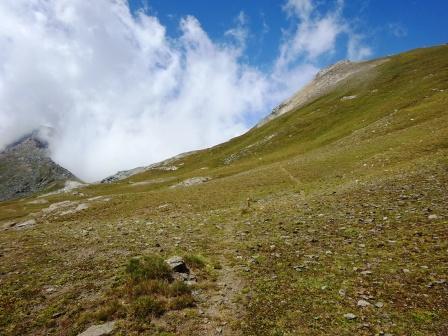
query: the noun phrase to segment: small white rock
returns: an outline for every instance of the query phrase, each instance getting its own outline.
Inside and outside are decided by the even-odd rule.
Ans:
[[[344,313],[344,318],[348,320],[351,320],[356,319],[356,315],[355,315],[352,313],[346,313],[345,315]]]
[[[88,328],[87,330],[77,336],[103,336],[108,335],[114,330],[115,326],[115,322],[108,322],[101,325],[95,325]]]
[[[384,305],[384,303],[382,302],[376,302],[375,305],[376,308],[382,308]]]
[[[357,305],[358,306],[362,307],[366,307],[371,305],[368,301],[364,300],[360,299],[362,300],[358,300]]]

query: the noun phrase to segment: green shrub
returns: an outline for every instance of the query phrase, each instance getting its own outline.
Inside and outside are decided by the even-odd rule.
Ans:
[[[189,286],[183,282],[181,281],[176,280],[171,284],[169,288],[169,292],[170,296],[180,296],[186,294],[191,294],[191,290]]]
[[[101,307],[93,314],[93,316],[96,320],[105,321],[114,319],[116,317],[123,317],[125,314],[125,310],[122,304],[116,300],[103,304],[105,305]]]
[[[184,257],[184,259],[187,265],[192,268],[196,268],[200,269],[205,267],[206,263],[205,258],[200,255],[188,255]]]
[[[175,297],[170,301],[170,305],[169,306],[171,310],[182,310],[182,309],[195,306],[194,298],[189,294],[185,294],[187,295],[183,295],[176,297]]]
[[[131,283],[128,287],[128,291],[131,297],[135,297],[154,294],[164,295],[168,295],[170,285],[167,280],[155,280],[152,279],[148,280],[143,280],[136,282]]]
[[[171,280],[171,271],[169,267],[161,257],[157,256],[146,256],[141,258],[134,258],[130,260],[126,268],[126,271],[130,276],[133,281],[138,281],[150,279],[162,279]]]
[[[135,300],[132,304],[132,308],[133,314],[136,318],[142,319],[153,316],[153,317],[157,317],[161,316],[165,312],[165,308],[163,303],[156,299],[149,296],[141,296]]]

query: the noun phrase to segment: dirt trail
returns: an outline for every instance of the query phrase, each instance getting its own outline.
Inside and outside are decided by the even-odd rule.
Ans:
[[[281,170],[285,173],[292,182],[299,186],[300,186],[300,181],[290,173],[287,169],[282,166],[281,165]]]
[[[235,232],[232,224],[228,223],[224,227],[219,245],[222,246],[221,252],[218,258],[221,268],[217,270],[217,274],[216,287],[206,294],[206,299],[199,305],[199,309],[204,312],[204,335],[222,335],[227,336],[240,334],[231,326],[235,321],[239,321],[243,314],[243,308],[237,301],[238,296],[241,292],[244,286],[243,281],[239,275],[239,266],[234,264],[232,260],[236,255],[235,241],[233,238]]]

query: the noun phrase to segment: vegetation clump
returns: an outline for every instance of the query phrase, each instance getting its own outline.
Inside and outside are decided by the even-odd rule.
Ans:
[[[129,275],[132,281],[137,282],[150,279],[157,280],[170,280],[172,275],[171,274],[171,270],[162,258],[153,254],[152,256],[147,256],[140,258],[132,258],[129,262],[126,268],[126,271]]]
[[[201,269],[205,267],[206,265],[206,261],[204,257],[200,255],[196,255],[190,254],[184,257],[186,264],[192,268]]]
[[[194,306],[194,299],[192,295],[191,287],[182,281],[178,280],[174,280],[172,271],[163,258],[156,255],[152,255],[139,258],[132,258],[128,263],[126,267],[126,273],[128,277],[123,289],[125,293],[125,297],[130,303],[131,314],[134,318],[141,319],[147,319],[153,317],[159,317],[169,310],[179,310],[185,308]],[[198,258],[190,258],[189,260],[196,265],[202,265],[202,259]]]

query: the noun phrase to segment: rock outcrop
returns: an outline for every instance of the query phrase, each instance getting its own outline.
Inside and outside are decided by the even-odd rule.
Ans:
[[[36,192],[44,191],[53,188],[63,187],[66,181],[72,180],[76,182],[77,178],[71,173],[51,160],[47,142],[40,137],[38,131],[33,133],[8,146],[5,150],[0,153],[0,201],[22,197],[30,195]]]
[[[344,80],[357,73],[368,70],[388,60],[386,59],[381,59],[381,60],[365,62],[353,62],[346,60],[341,61],[319,71],[312,82],[305,86],[294,95],[274,108],[270,114],[258,123],[255,127],[259,127],[276,118],[286,113],[304,106],[308,103],[329,92],[344,81]]]

